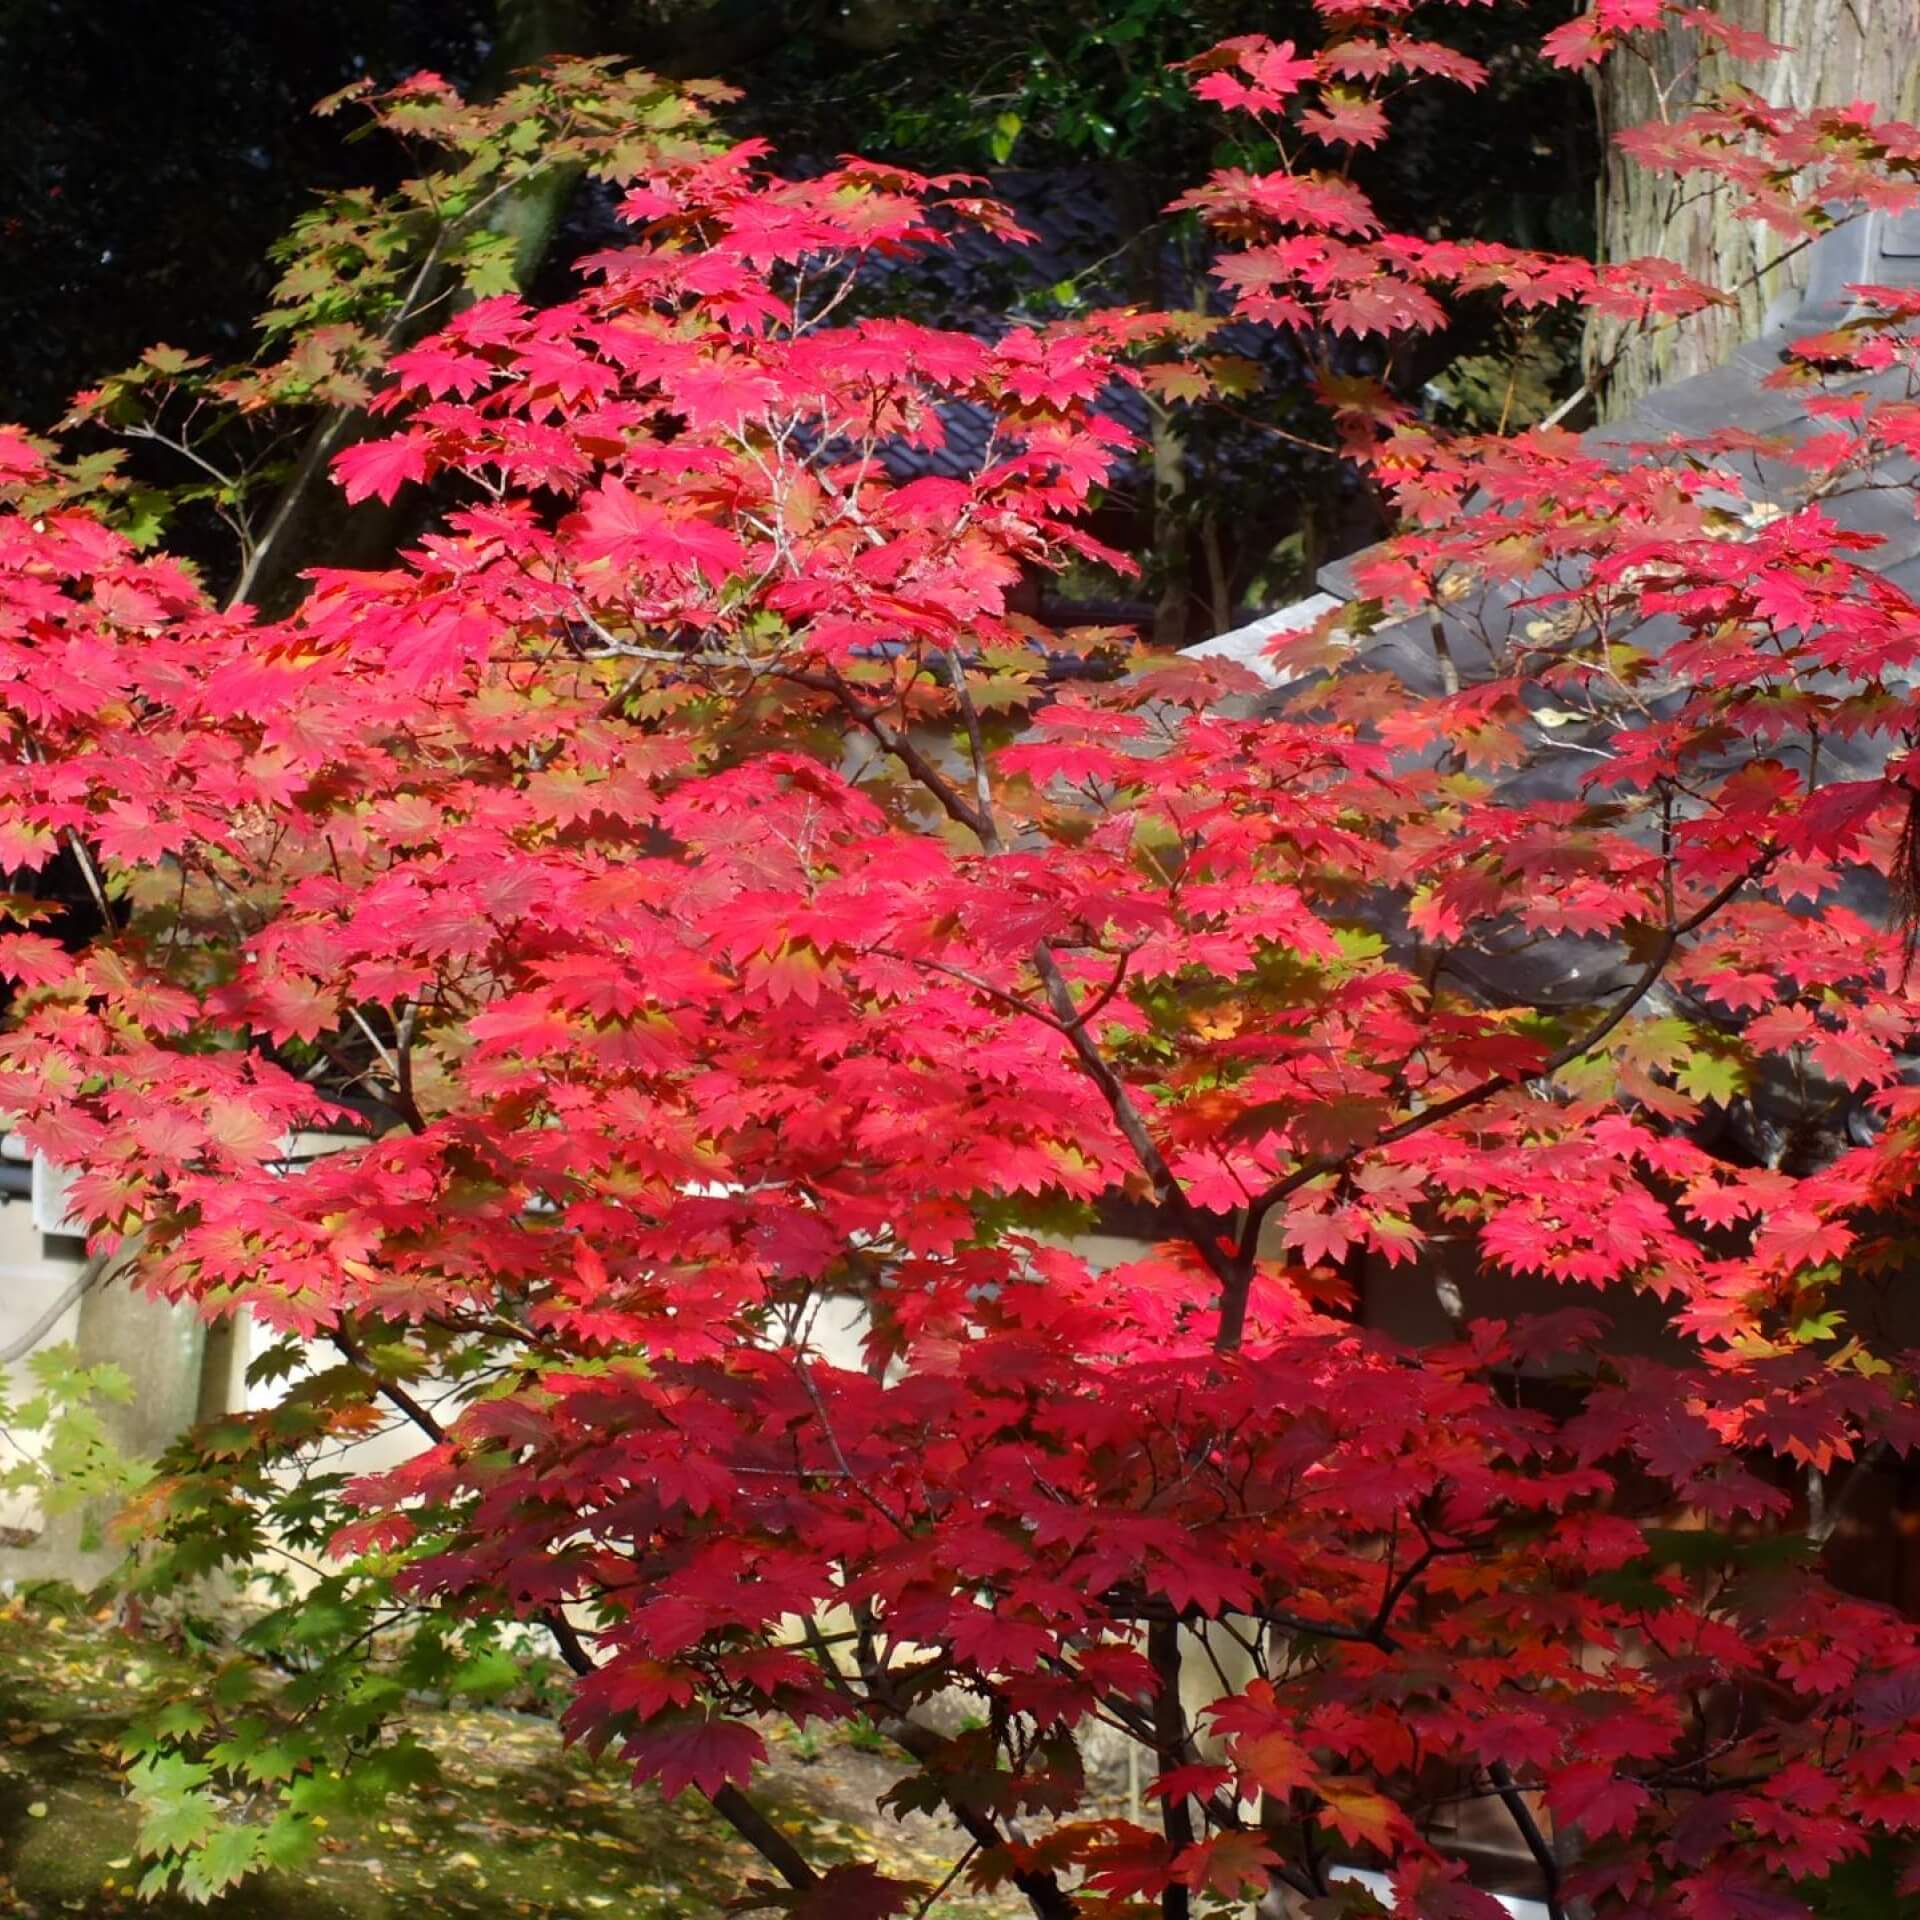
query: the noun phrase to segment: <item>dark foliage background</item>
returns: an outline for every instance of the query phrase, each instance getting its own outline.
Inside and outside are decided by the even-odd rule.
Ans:
[[[362,73],[389,80],[424,65],[482,89],[525,60],[562,50],[624,53],[678,75],[717,74],[745,90],[733,122],[803,165],[855,150],[924,167],[989,172],[1046,240],[1032,257],[950,263],[917,290],[931,318],[993,324],[1014,313],[1045,320],[1082,303],[1206,304],[1206,252],[1194,227],[1163,215],[1168,199],[1222,161],[1262,162],[1258,148],[1227,149],[1219,116],[1195,103],[1171,65],[1236,32],[1319,37],[1307,0],[268,0],[0,0],[0,413],[45,428],[74,393],[159,340],[224,361],[245,357],[273,274],[266,250],[319,189],[387,182],[398,156],[310,113],[311,103]],[[1395,225],[1587,251],[1599,159],[1585,85],[1546,67],[1530,49],[1573,0],[1499,0],[1422,22],[1489,64],[1492,80],[1479,95],[1440,85],[1414,90],[1382,155],[1354,155],[1354,170]],[[1263,429],[1191,420],[1179,431],[1215,524],[1195,529],[1162,499],[1117,499],[1111,533],[1146,558],[1148,598],[1179,599],[1204,533],[1209,588],[1194,587],[1193,624],[1297,590],[1320,561],[1372,535],[1368,504],[1296,445]],[[1396,385],[1433,406],[1508,405],[1517,391],[1548,396],[1574,347],[1551,329],[1517,335],[1489,300],[1442,338],[1408,343],[1389,370]],[[606,238],[608,206],[580,193],[541,268],[539,293],[563,290],[575,255]],[[1281,364],[1261,410],[1267,423],[1297,430],[1310,413],[1303,384]]]
[[[427,0],[0,0],[0,399],[8,416],[45,426],[77,388],[161,339],[224,359],[244,354],[272,275],[264,253],[317,189],[367,179],[390,157],[342,144],[342,127],[310,113],[313,102],[362,72],[397,74],[422,65],[471,74],[485,58],[492,27],[488,6]]]

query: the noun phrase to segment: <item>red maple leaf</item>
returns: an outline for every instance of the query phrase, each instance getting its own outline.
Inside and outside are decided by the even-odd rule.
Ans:
[[[742,1785],[751,1779],[755,1765],[766,1756],[764,1741],[750,1726],[696,1712],[668,1712],[649,1721],[623,1740],[621,1752],[632,1764],[635,1782],[655,1782],[666,1799],[674,1798],[691,1786],[710,1796],[729,1783]]]
[[[424,480],[429,472],[433,438],[419,429],[400,434],[351,446],[335,457],[334,468],[350,505],[372,497],[389,503],[403,485]]]

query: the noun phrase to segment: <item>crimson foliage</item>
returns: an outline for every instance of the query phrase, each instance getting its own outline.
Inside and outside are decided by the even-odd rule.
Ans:
[[[1240,665],[1144,653],[1123,633],[1041,634],[1011,606],[1022,573],[1102,558],[1081,517],[1126,452],[1099,399],[1118,380],[1197,400],[1235,375],[1181,319],[1117,313],[980,341],[862,307],[888,258],[1006,218],[968,186],[855,162],[794,182],[751,146],[620,160],[633,235],[561,306],[483,297],[385,366],[382,433],[337,462],[349,499],[432,483],[446,511],[388,570],[323,574],[284,621],[210,608],[187,573],[111,530],[48,448],[0,440],[0,671],[10,737],[0,855],[18,871],[76,859],[109,909],[99,939],[73,952],[14,902],[0,1096],[105,1238],[141,1229],[150,1285],[341,1355],[332,1387],[224,1426],[149,1502],[161,1538],[190,1539],[217,1482],[393,1407],[423,1429],[416,1458],[354,1485],[333,1552],[405,1606],[548,1628],[578,1675],[568,1724],[668,1791],[702,1790],[764,1849],[790,1912],[913,1912],[922,1896],[865,1868],[821,1875],[748,1799],[768,1717],[870,1720],[902,1754],[901,1804],[950,1811],[982,1881],[1011,1883],[1043,1917],[1210,1911],[1277,1889],[1373,1911],[1337,1862],[1383,1866],[1402,1913],[1490,1916],[1436,1822],[1465,1796],[1509,1822],[1552,1908],[1728,1920],[1799,1913],[1806,1888],[1920,1819],[1920,1645],[1906,1620],[1836,1589],[1811,1555],[1865,1465],[1915,1441],[1912,1360],[1852,1317],[1862,1276],[1905,1271],[1920,1113],[1900,1066],[1919,1007],[1890,918],[1838,904],[1902,858],[1920,611],[1822,507],[1920,442],[1911,295],[1888,293],[1781,367],[1826,428],[1791,451],[1792,499],[1746,500],[1721,442],[1632,453],[1558,432],[1445,439],[1322,355],[1328,416],[1402,517],[1355,607],[1274,649],[1280,695]],[[1265,127],[1281,162],[1196,187],[1241,313],[1319,343],[1433,327],[1462,292],[1667,322],[1716,296],[1661,261],[1605,266],[1383,232],[1340,157],[1383,138],[1403,84],[1479,78],[1390,5],[1323,0],[1323,48],[1236,41],[1198,63],[1200,92]],[[1637,145],[1789,230],[1912,198],[1920,134],[1858,110],[1785,112],[1736,94]],[[1789,1167],[1726,1158],[1701,1123],[1770,1075],[1869,1117],[1845,1151]],[[1539,1305],[1418,1348],[1391,1340],[1355,1304],[1433,1288],[1443,1238]],[[1153,1824],[1086,1811],[1082,1744],[1095,1727],[1146,1750]],[[953,401],[999,422],[977,473],[895,484],[889,452],[939,442]],[[1576,63],[1672,16],[1739,41],[1704,10],[1613,0],[1548,43]],[[1432,609],[1438,692],[1400,684],[1366,645],[1382,610]],[[1159,1241],[1095,1261],[1074,1233],[1117,1195],[1154,1207]],[[1463,676],[1448,623],[1488,589],[1531,609]],[[1554,942],[1569,971],[1545,1005],[1498,990],[1513,955]],[[1608,1343],[1607,1307],[1657,1302],[1660,1340]],[[355,1137],[289,1178],[284,1137],[320,1127]],[[865,1361],[830,1358],[817,1328],[857,1302]],[[1831,744],[1866,740],[1885,771],[1836,776]],[[942,1733],[928,1703],[958,1690],[975,1729]]]

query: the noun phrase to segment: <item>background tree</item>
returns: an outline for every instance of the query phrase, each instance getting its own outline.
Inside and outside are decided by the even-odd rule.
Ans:
[[[853,149],[929,170],[959,164],[991,171],[1046,240],[1039,259],[975,249],[912,287],[916,310],[979,328],[1121,298],[1155,306],[1209,306],[1206,236],[1166,204],[1213,163],[1226,130],[1197,108],[1167,68],[1236,31],[1307,31],[1306,0],[1279,16],[1241,0],[1084,0],[1053,10],[981,0],[857,10],[805,0],[742,8],[707,0],[637,6],[587,0],[420,13],[341,2],[294,22],[194,0],[162,46],[150,19],[23,9],[11,25],[9,81],[20,93],[0,135],[20,212],[9,263],[12,299],[76,298],[114,275],[115,297],[86,299],[86,321],[59,333],[16,327],[11,390],[19,417],[50,423],[73,393],[160,339],[216,362],[234,359],[269,291],[259,263],[316,185],[394,187],[403,163],[383,154],[371,175],[300,108],[359,77],[390,79],[425,64],[482,97],[523,60],[554,50],[631,54],[682,77],[716,74],[746,89],[733,123],[816,165]],[[1138,586],[1085,567],[1068,596],[1157,604],[1164,637],[1198,638],[1309,584],[1318,565],[1381,531],[1379,501],[1311,442],[1311,404],[1298,364],[1281,355],[1234,412],[1140,398],[1153,447],[1110,491],[1102,531],[1149,562]],[[1395,224],[1587,251],[1596,151],[1582,85],[1543,62],[1507,7],[1442,23],[1448,38],[1489,65],[1492,110],[1414,98],[1396,146],[1350,157]],[[1403,343],[1396,379],[1409,398],[1440,374],[1439,404],[1535,418],[1565,385],[1574,344],[1552,315],[1519,322],[1478,301],[1421,344]],[[375,507],[344,517],[323,488],[300,487],[289,505],[323,520],[309,529],[286,522],[248,587],[276,605],[316,560],[374,564],[406,536]],[[539,229],[556,245],[542,291],[564,294],[572,259],[607,239],[608,202],[547,173]],[[134,56],[166,82],[142,93],[136,128],[84,105],[111,99],[131,33]],[[149,179],[167,209],[221,209],[218,219],[146,219]],[[190,550],[220,576],[230,548],[224,533]],[[145,448],[133,471],[171,486],[175,475]],[[45,103],[67,102],[56,128]]]
[[[1805,286],[1806,242],[1752,217],[1741,190],[1726,181],[1659,174],[1636,164],[1617,142],[1621,133],[1679,119],[1734,84],[1772,104],[1796,110],[1874,100],[1888,113],[1911,117],[1920,105],[1909,21],[1899,6],[1855,5],[1843,0],[1719,0],[1711,17],[1771,45],[1760,57],[1742,58],[1690,20],[1674,19],[1634,39],[1627,53],[1592,70],[1605,161],[1600,183],[1600,258],[1621,261],[1657,253],[1697,273],[1713,273],[1729,293],[1727,300],[1656,333],[1636,332],[1601,318],[1589,327],[1585,359],[1603,412],[1615,417],[1655,386],[1706,371],[1761,332],[1770,309]]]
[[[14,415],[44,427],[59,416],[75,391],[162,338],[195,352],[236,357],[250,349],[252,325],[274,276],[268,253],[317,191],[365,184],[365,157],[342,151],[337,128],[312,118],[311,104],[363,75],[394,77],[423,67],[472,77],[494,24],[488,7],[346,4],[289,9],[209,4],[168,17],[143,6],[75,8],[15,4],[5,8],[4,115],[0,161],[8,217],[0,227],[7,400]],[[69,305],[69,323],[56,332],[31,323],[48,297]],[[140,87],[121,85],[130,70],[148,78]]]

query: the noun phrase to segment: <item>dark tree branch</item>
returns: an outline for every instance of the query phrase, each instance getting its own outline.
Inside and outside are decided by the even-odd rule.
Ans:
[[[1180,1694],[1181,1660],[1177,1624],[1157,1620],[1148,1626],[1147,1653],[1156,1681],[1153,1703],[1154,1742],[1162,1768],[1179,1765],[1185,1756],[1188,1732]],[[1185,1795],[1164,1794],[1161,1807],[1163,1832],[1171,1854],[1176,1857],[1194,1844],[1195,1836],[1191,1812]],[[1162,1920],[1190,1920],[1191,1896],[1188,1887],[1173,1882],[1161,1893]]]
[[[1495,1762],[1489,1768],[1489,1778],[1541,1875],[1543,1884],[1543,1900],[1551,1920],[1567,1920],[1567,1911],[1561,1897],[1561,1871],[1559,1861],[1505,1763]]]
[[[1313,1157],[1265,1190],[1247,1209],[1237,1252],[1249,1276],[1261,1229],[1272,1210],[1313,1179],[1343,1169],[1360,1157],[1416,1135],[1477,1106],[1520,1083],[1508,1076],[1495,1074],[1335,1155]],[[1549,1077],[1595,1049],[1628,1017],[1659,981],[1682,940],[1725,906],[1771,864],[1776,855],[1770,852],[1717,890],[1698,911],[1664,929],[1644,967],[1616,1005],[1586,1032],[1554,1052],[1527,1078]],[[1236,1299],[1229,1302],[1232,1313],[1224,1312],[1219,1344],[1224,1350],[1238,1345],[1244,1325],[1245,1283]]]
[[[1075,1005],[1069,983],[1050,947],[1041,942],[1031,956],[1055,1018],[1047,1024],[1059,1026],[1080,1065],[1097,1088],[1162,1203],[1173,1215],[1181,1231],[1222,1284],[1224,1297],[1231,1297],[1240,1280],[1240,1263],[1228,1250],[1216,1223],[1190,1199],[1161,1152],[1128,1088],[1087,1030],[1090,1010]],[[972,832],[990,856],[1006,851],[991,807],[983,756],[975,760],[975,797],[971,802],[908,735],[864,704],[837,670],[824,675],[788,675],[795,683],[832,695],[849,717],[910,772],[949,817]],[[984,756],[984,742],[978,719],[962,680],[959,695],[973,753]]]
[[[795,1890],[816,1885],[819,1875],[793,1844],[740,1789],[728,1783],[707,1796],[715,1811]],[[376,1390],[436,1445],[445,1442],[448,1433],[440,1421],[400,1384],[384,1377],[355,1342],[343,1323],[331,1330],[331,1340],[353,1367],[366,1374]],[[574,1627],[559,1610],[544,1610],[531,1617],[552,1639],[563,1663],[579,1678],[596,1671],[598,1664]]]

